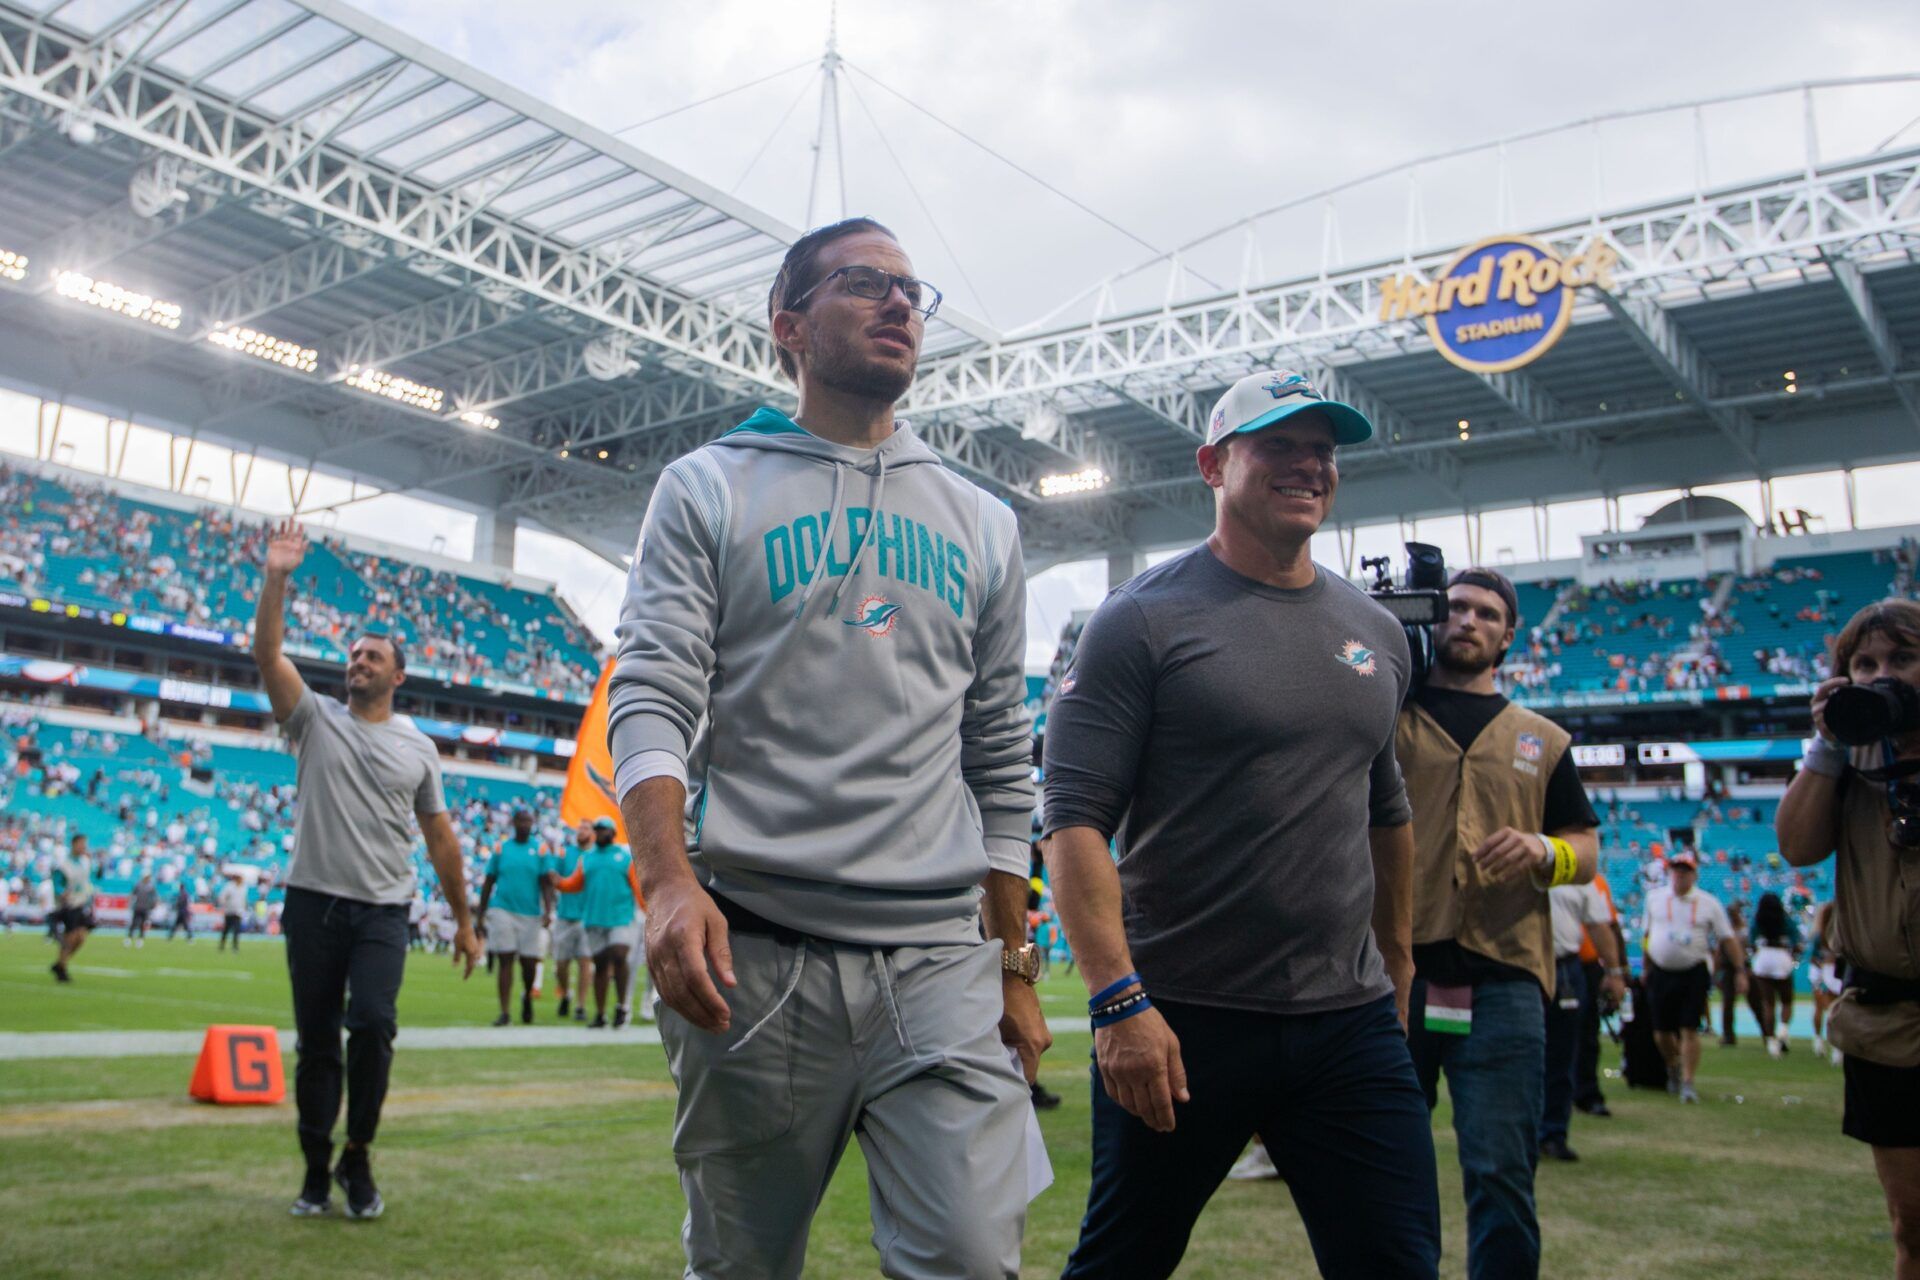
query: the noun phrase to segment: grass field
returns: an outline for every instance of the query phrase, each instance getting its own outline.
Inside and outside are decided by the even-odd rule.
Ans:
[[[681,1202],[668,1143],[674,1094],[659,1047],[628,1043],[569,1048],[401,1051],[376,1160],[389,1212],[376,1224],[291,1220],[284,1212],[299,1182],[291,1106],[217,1110],[185,1100],[192,1056],[0,1060],[0,1271],[15,1277],[226,1277],[449,1276],[464,1280],[679,1276]],[[1547,1277],[1635,1276],[1856,1277],[1891,1273],[1891,1240],[1867,1149],[1839,1135],[1841,1074],[1802,1050],[1775,1062],[1751,1045],[1708,1050],[1699,1081],[1706,1105],[1683,1110],[1666,1097],[1610,1088],[1614,1120],[1574,1119],[1580,1164],[1543,1167],[1538,1178]],[[215,1021],[289,1023],[282,953],[276,943],[252,942],[240,956],[216,955],[209,940],[126,950],[104,934],[77,957],[74,986],[56,987],[46,972],[52,949],[35,933],[0,937],[0,1031],[193,1030]],[[1041,1118],[1058,1181],[1031,1207],[1024,1274],[1055,1277],[1075,1237],[1088,1178],[1087,1035],[1062,1035],[1043,1065],[1043,1079],[1067,1101]],[[1195,1231],[1182,1277],[1314,1275],[1303,1231],[1280,1183],[1225,1184]],[[812,1235],[808,1276],[872,1276],[864,1168],[856,1145],[840,1168]],[[440,957],[414,958],[400,1005],[403,1026],[479,1025],[494,1011],[484,974],[461,986]],[[1463,1274],[1465,1226],[1445,1095],[1436,1126],[1448,1276]],[[1073,979],[1054,978],[1043,990],[1050,1015],[1070,1015],[1084,998]]]

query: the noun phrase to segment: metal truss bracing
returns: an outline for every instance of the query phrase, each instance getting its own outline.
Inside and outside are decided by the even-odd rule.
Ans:
[[[1135,399],[1144,383],[1191,388],[1197,371],[1232,372],[1285,353],[1289,359],[1334,362],[1386,357],[1430,346],[1418,322],[1381,320],[1381,285],[1404,274],[1431,280],[1453,256],[1447,251],[1331,275],[1302,279],[940,357],[925,364],[907,403],[910,411],[922,414],[1047,394],[1086,384],[1121,383]],[[1827,251],[1858,258],[1920,247],[1920,163],[1913,152],[1872,158],[1771,183],[1695,197],[1549,229],[1537,235],[1560,253],[1573,253],[1598,236],[1620,256],[1614,276],[1620,296],[1679,301],[1736,283],[1743,288],[1786,287]]]
[[[626,333],[687,372],[710,370],[772,387],[776,375],[771,341],[764,329],[737,318],[727,306],[678,293],[626,267],[679,229],[671,219],[604,242],[577,245],[494,210],[501,197],[545,181],[579,154],[556,128],[494,162],[439,185],[416,175],[431,165],[413,159],[403,171],[367,163],[335,137],[376,115],[392,79],[358,78],[284,118],[228,100],[194,79],[168,73],[140,56],[154,40],[175,38],[169,27],[183,7],[181,0],[156,0],[132,8],[104,32],[87,39],[51,21],[0,6],[0,87],[19,97],[89,119],[162,155],[177,157],[215,186],[239,183],[334,223],[358,228],[397,248],[422,255]],[[752,229],[776,248],[791,232],[763,219]],[[315,5],[337,23],[347,20],[344,7]],[[462,136],[468,148],[483,140]]]
[[[1721,380],[1709,362],[1659,305],[1647,298],[1622,299],[1613,295],[1604,295],[1604,303],[1634,341],[1686,399],[1701,408],[1746,461],[1758,471],[1757,431],[1751,416],[1743,410],[1715,404]]]
[[[1916,429],[1920,431],[1920,396],[1911,385],[1900,380],[1904,355],[1899,341],[1882,312],[1862,272],[1854,263],[1841,259],[1829,259],[1827,264],[1835,281],[1843,291],[1868,342],[1876,362],[1885,375]]]

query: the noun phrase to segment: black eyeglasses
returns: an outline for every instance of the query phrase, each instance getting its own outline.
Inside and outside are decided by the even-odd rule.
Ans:
[[[839,268],[831,272],[789,303],[785,309],[796,310],[815,292],[836,278],[845,278],[847,292],[856,297],[877,301],[887,299],[897,284],[911,309],[921,314],[926,319],[932,319],[943,299],[942,293],[927,282],[910,277],[898,275],[870,266],[853,265]]]

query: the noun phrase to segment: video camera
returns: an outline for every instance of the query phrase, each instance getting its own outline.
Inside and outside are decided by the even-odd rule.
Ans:
[[[1408,565],[1403,584],[1394,583],[1389,556],[1361,558],[1362,571],[1374,573],[1374,581],[1366,588],[1367,594],[1391,613],[1403,626],[1412,659],[1411,690],[1422,686],[1433,662],[1432,628],[1447,619],[1450,607],[1447,592],[1447,573],[1443,552],[1435,545],[1416,542],[1404,543]]]

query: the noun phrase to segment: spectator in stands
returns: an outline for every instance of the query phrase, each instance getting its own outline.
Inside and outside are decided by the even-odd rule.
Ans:
[[[1167,1277],[1178,1265],[1193,1225],[1237,1154],[1257,1131],[1290,1187],[1322,1271],[1335,1276],[1433,1277],[1439,1262],[1439,1212],[1430,1123],[1404,1037],[1411,959],[1412,814],[1394,754],[1394,719],[1412,677],[1404,633],[1381,608],[1309,558],[1309,539],[1330,514],[1339,482],[1338,447],[1368,440],[1374,428],[1353,408],[1323,400],[1304,376],[1283,371],[1243,377],[1217,403],[1196,461],[1215,498],[1215,530],[1206,543],[1142,573],[1105,598],[1082,633],[1074,665],[1050,711],[1045,746],[1047,861],[1060,917],[1094,1000],[1094,1157],[1088,1208],[1066,1277]]]
[[[1834,952],[1846,963],[1846,988],[1827,1016],[1827,1038],[1846,1055],[1845,1133],[1871,1146],[1892,1222],[1897,1276],[1920,1276],[1920,950],[1920,782],[1913,764],[1920,761],[1920,732],[1904,731],[1870,746],[1846,750],[1836,741],[1826,717],[1829,701],[1838,688],[1885,679],[1920,688],[1920,601],[1888,600],[1864,607],[1849,620],[1833,646],[1835,676],[1816,687],[1811,707],[1816,736],[1776,813],[1776,832],[1783,857],[1794,866],[1811,866],[1837,855],[1831,937]]]
[[[1746,979],[1743,951],[1724,908],[1716,897],[1696,888],[1698,876],[1697,854],[1683,846],[1668,857],[1669,885],[1648,892],[1643,922],[1644,970],[1656,1041],[1668,1068],[1668,1092],[1691,1104],[1700,1102],[1694,1083],[1700,1053],[1699,1026],[1706,1014],[1712,982],[1708,961],[1718,951],[1735,974],[1737,991],[1745,993]]]
[[[1514,586],[1495,569],[1471,568],[1455,573],[1448,587],[1449,617],[1434,630],[1434,669],[1399,715],[1395,747],[1414,814],[1413,931],[1415,969],[1408,1040],[1429,1108],[1436,1105],[1442,1071],[1450,1094],[1468,1217],[1467,1269],[1472,1277],[1525,1277],[1539,1274],[1540,1246],[1533,1177],[1542,1146],[1546,1035],[1542,1001],[1579,1000],[1578,964],[1557,965],[1549,887],[1590,882],[1598,861],[1597,821],[1573,762],[1568,732],[1497,693],[1494,679],[1521,622]],[[1570,1096],[1572,1036],[1555,1066]],[[1563,1123],[1553,1141],[1564,1151]]]
[[[404,972],[407,904],[415,891],[408,814],[418,817],[436,871],[459,924],[455,962],[470,976],[480,948],[470,928],[458,841],[446,814],[437,749],[410,721],[394,718],[393,692],[405,679],[405,652],[389,635],[355,639],[349,654],[346,704],[314,694],[282,649],[286,587],[308,551],[304,531],[289,519],[268,542],[252,647],[276,719],[294,744],[299,768],[300,807],[283,917],[297,1031],[296,1096],[306,1177],[291,1211],[299,1217],[330,1211],[328,1176],[342,1084],[340,1035],[344,1017],[350,1033],[347,1143],[333,1176],[345,1190],[349,1217],[376,1218],[385,1208],[371,1174],[369,1153],[387,1086],[397,1022],[395,1002]]]
[[[1748,999],[1770,1055],[1777,1057],[1787,1053],[1794,992],[1794,975],[1801,950],[1798,931],[1778,894],[1767,892],[1759,900],[1749,932],[1751,974],[1749,981]]]
[[[93,862],[85,834],[75,834],[70,839],[68,853],[54,863],[51,876],[56,904],[53,920],[60,933],[59,955],[50,969],[57,981],[64,984],[71,981],[67,962],[84,944],[95,924],[93,909],[95,895]]]

